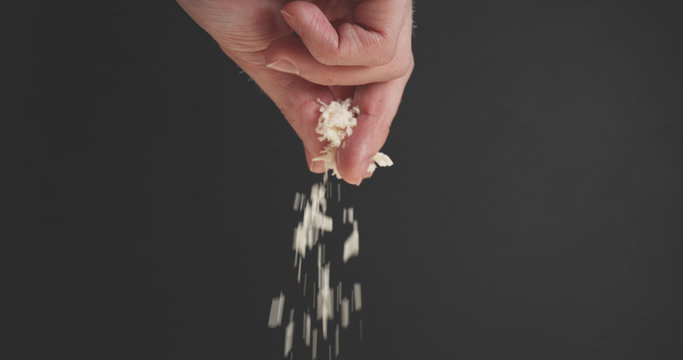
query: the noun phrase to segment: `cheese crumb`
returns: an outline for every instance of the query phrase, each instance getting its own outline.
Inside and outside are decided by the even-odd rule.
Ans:
[[[349,321],[350,316],[349,315],[350,306],[349,305],[349,301],[346,297],[342,299],[341,308],[341,322],[342,328],[346,329],[348,327]]]
[[[346,263],[350,258],[359,254],[359,243],[358,222],[354,219],[353,226],[353,230],[349,237],[345,240],[343,247],[343,262]]]
[[[285,295],[281,292],[280,296],[272,299],[268,324],[268,328],[274,328],[280,326],[282,322],[282,318],[284,307],[285,299]]]
[[[320,156],[313,158],[312,161],[322,161],[326,170],[332,170],[332,174],[341,180],[337,165],[337,149],[341,146],[344,139],[352,135],[353,129],[357,124],[357,120],[356,116],[361,112],[357,106],[351,107],[351,98],[347,98],[341,102],[333,100],[330,104],[326,104],[318,98],[317,101],[321,106],[319,110],[321,114],[318,119],[318,123],[315,130],[319,136],[318,139],[322,142],[327,142]],[[374,163],[368,166],[367,172],[373,173],[377,166],[384,167],[393,165],[392,160],[384,153],[378,152],[373,158]]]
[[[330,288],[329,284],[330,272],[330,266],[329,264],[322,267],[320,273],[320,279],[317,300],[317,319],[322,321],[323,338],[327,339],[328,320],[334,319],[334,308],[333,304],[334,296],[334,290]]]
[[[285,341],[284,356],[286,357],[290,352],[292,350],[293,344],[294,322],[290,321],[287,326],[285,330]]]

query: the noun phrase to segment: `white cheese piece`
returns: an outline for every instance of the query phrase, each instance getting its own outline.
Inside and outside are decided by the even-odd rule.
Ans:
[[[319,99],[317,101],[321,104],[319,110],[321,114],[318,119],[318,123],[315,130],[319,137],[319,141],[326,142],[325,148],[321,151],[321,155],[311,160],[313,161],[322,161],[326,170],[332,170],[332,174],[341,180],[337,165],[337,149],[341,146],[344,139],[352,135],[353,129],[357,124],[357,115],[361,112],[357,106],[351,107],[351,98],[348,98],[341,102],[336,101],[326,104]],[[368,166],[367,172],[373,173],[378,165],[382,167],[394,165],[392,161],[386,154],[379,152],[373,157],[374,162]]]
[[[343,251],[343,262],[345,263],[352,257],[358,255],[359,251],[359,241],[358,226],[358,222],[354,219],[353,226],[353,231],[347,239],[344,244]]]
[[[276,297],[272,299],[268,324],[268,328],[274,328],[280,326],[282,322],[282,318],[284,307],[285,300],[285,296],[282,292],[279,297]]]
[[[334,318],[334,290],[330,288],[329,284],[330,270],[330,264],[322,266],[320,272],[320,279],[317,298],[317,319],[322,320],[323,338],[327,340],[327,321]]]
[[[354,305],[354,310],[359,312],[362,308],[361,283],[354,283],[353,287]]]
[[[311,316],[307,313],[306,312],[304,323],[304,338],[305,344],[308,348],[309,347],[311,342]]]
[[[318,331],[317,329],[313,329],[312,332],[312,360],[316,360],[317,358],[317,337]]]
[[[296,192],[294,201],[293,210],[297,211],[300,205],[300,193]]]
[[[373,159],[377,164],[378,166],[383,167],[391,166],[393,165],[393,161],[389,158],[389,156],[381,152],[378,152],[373,158]]]
[[[290,321],[286,328],[285,333],[285,341],[284,356],[286,357],[290,352],[292,350],[293,342],[294,322]]]
[[[374,162],[369,165],[366,171],[369,173],[373,173],[376,170],[377,166],[384,167],[391,166],[393,165],[393,161],[389,158],[389,156],[381,152],[378,152],[374,157],[373,155],[373,160]]]
[[[339,324],[336,325],[335,336],[335,357],[339,357],[340,350],[339,337]]]
[[[317,243],[319,235],[325,232],[331,232],[333,229],[333,222],[332,218],[326,215],[327,205],[327,201],[325,197],[325,186],[322,184],[314,184],[311,189],[311,195],[303,209],[303,219],[297,226],[294,231],[293,246],[293,250],[302,257],[305,257],[307,250],[310,250]],[[301,195],[300,199],[305,202],[305,196]]]
[[[350,310],[349,301],[346,297],[342,299],[341,308],[341,324],[342,328],[346,329],[348,327],[349,321],[349,314]]]

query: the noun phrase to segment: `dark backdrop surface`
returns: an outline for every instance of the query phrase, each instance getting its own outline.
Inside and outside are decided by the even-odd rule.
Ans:
[[[607,359],[683,359],[683,245],[683,131],[680,2],[417,1],[414,47],[416,67],[384,150],[397,162],[358,187],[344,186],[342,195],[361,220],[361,273],[364,289],[364,340],[357,359]],[[21,288],[12,294],[26,309],[14,334],[32,340],[22,347],[25,357],[42,350],[71,358],[280,359],[283,338],[266,327],[269,305],[291,268],[291,231],[297,220],[291,209],[294,191],[305,192],[318,177],[307,172],[300,143],[275,107],[174,2],[121,1],[74,3],[32,2],[24,3],[15,32],[21,64],[12,71],[21,126],[30,133],[14,156],[30,174],[20,210],[30,216],[20,240],[26,247],[26,260],[11,271]]]

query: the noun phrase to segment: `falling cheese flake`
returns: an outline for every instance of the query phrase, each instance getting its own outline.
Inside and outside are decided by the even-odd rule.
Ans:
[[[318,305],[317,310],[317,319],[322,321],[323,338],[327,339],[328,320],[334,319],[334,309],[333,305],[334,295],[334,290],[329,287],[330,264],[321,267],[321,276],[319,284],[317,301]]]
[[[359,312],[362,308],[361,286],[361,284],[359,283],[354,283],[353,287],[354,305],[354,310]]]
[[[344,329],[348,327],[349,321],[349,310],[350,306],[349,305],[349,301],[346,297],[342,299],[341,308],[341,325]]]
[[[311,340],[311,318],[310,314],[306,313],[304,319],[304,339],[306,347],[310,346]]]
[[[282,292],[279,297],[276,297],[272,299],[268,324],[268,328],[274,328],[280,326],[282,323],[282,318],[284,307],[285,300],[285,296]]]
[[[311,191],[311,195],[309,201],[304,207],[304,211],[303,220],[297,226],[294,231],[293,249],[300,257],[305,257],[307,250],[311,250],[318,240],[318,234],[326,232],[331,232],[333,228],[333,222],[331,217],[325,215],[327,208],[327,204],[325,196],[325,188],[323,184],[313,184]]]
[[[284,356],[287,356],[290,352],[292,350],[293,344],[294,322],[290,321],[287,326],[285,332],[285,341]]]
[[[318,331],[317,329],[313,329],[312,332],[312,360],[316,360],[317,358],[317,337]]]
[[[347,239],[344,244],[343,253],[343,262],[345,263],[352,257],[358,255],[359,251],[359,241],[358,226],[358,222],[354,219],[353,226],[353,230],[351,234]]]
[[[337,324],[335,332],[335,357],[338,357],[340,352],[339,335],[339,324]]]

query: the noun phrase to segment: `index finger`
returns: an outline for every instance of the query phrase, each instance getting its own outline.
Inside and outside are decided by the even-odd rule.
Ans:
[[[323,13],[323,9],[312,3],[304,1],[293,1],[285,5],[282,10],[283,17],[288,24],[301,38],[306,47],[314,58],[325,65],[353,65],[374,66],[388,64],[396,52],[399,33],[406,22],[412,21],[411,0],[359,0],[348,9],[326,9],[328,14]],[[333,22],[339,25],[333,26]]]

